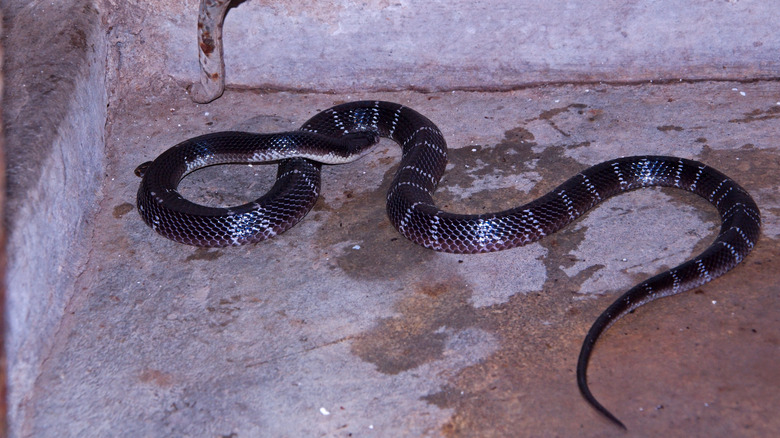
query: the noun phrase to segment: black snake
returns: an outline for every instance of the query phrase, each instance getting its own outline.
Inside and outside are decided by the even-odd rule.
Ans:
[[[622,192],[649,186],[677,187],[700,195],[713,204],[721,215],[722,226],[713,244],[695,258],[645,281],[629,290],[600,315],[586,336],[577,363],[578,386],[585,399],[599,411],[619,425],[624,425],[596,400],[588,388],[586,377],[588,361],[597,338],[616,320],[649,301],[695,288],[725,273],[737,264],[751,251],[760,235],[760,213],[751,196],[736,183],[720,172],[696,161],[666,156],[639,156],[614,159],[586,169],[547,194],[524,205],[502,212],[474,215],[463,215],[444,212],[434,205],[432,195],[445,170],[447,149],[442,133],[429,119],[414,111],[396,103],[367,101],[342,104],[316,114],[297,131],[274,134],[254,134],[238,132],[213,133],[187,140],[167,150],[155,160],[139,166],[136,173],[143,176],[137,199],[138,209],[145,222],[162,235],[178,242],[199,246],[230,246],[265,240],[285,231],[302,219],[317,199],[320,186],[320,163],[340,163],[354,160],[382,137],[389,137],[402,147],[402,159],[387,196],[387,213],[395,228],[408,239],[432,250],[456,253],[482,253],[512,248],[536,241],[568,224],[605,199]],[[280,160],[276,183],[267,194],[253,202],[230,208],[217,208],[198,205],[183,198],[177,191],[178,184],[186,174],[202,167],[225,163],[254,163]]]

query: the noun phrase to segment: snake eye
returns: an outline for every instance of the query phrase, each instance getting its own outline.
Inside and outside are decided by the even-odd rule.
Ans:
[[[148,169],[152,163],[151,161],[147,161],[136,167],[134,171],[135,175],[139,177],[143,177],[145,173]]]

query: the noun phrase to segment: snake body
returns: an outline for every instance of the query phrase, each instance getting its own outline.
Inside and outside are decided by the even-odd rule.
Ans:
[[[255,134],[232,132],[210,134],[181,142],[138,170],[144,175],[138,193],[138,209],[145,222],[162,235],[179,242],[199,246],[227,246],[262,241],[285,231],[302,219],[317,199],[320,185],[320,163],[338,163],[350,161],[361,155],[381,137],[389,137],[402,147],[402,159],[387,196],[387,213],[395,228],[409,240],[432,250],[456,253],[482,253],[512,248],[536,241],[568,224],[605,199],[623,192],[649,186],[675,187],[698,194],[713,204],[720,214],[722,226],[714,242],[701,254],[630,289],[601,314],[585,337],[577,365],[577,382],[582,395],[597,410],[622,427],[622,423],[595,399],[587,384],[587,365],[597,339],[616,320],[647,302],[695,288],[725,273],[739,263],[751,250],[759,237],[761,220],[758,207],[746,191],[722,173],[701,163],[677,157],[641,156],[614,159],[586,169],[547,194],[522,206],[495,213],[466,215],[444,212],[435,206],[432,195],[445,170],[448,149],[443,135],[433,122],[407,107],[395,103],[366,101],[342,104],[318,113],[297,131],[274,134]],[[240,162],[253,163],[281,160],[275,185],[267,194],[253,202],[231,208],[204,207],[186,200],[176,190],[180,181],[187,173],[209,165]]]

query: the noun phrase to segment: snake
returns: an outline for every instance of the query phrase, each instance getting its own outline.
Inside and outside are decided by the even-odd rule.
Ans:
[[[135,169],[142,178],[137,196],[137,208],[144,221],[162,236],[184,244],[205,247],[223,247],[263,241],[286,231],[300,221],[313,206],[320,192],[320,171],[323,164],[339,164],[357,160],[383,137],[395,141],[402,149],[400,161],[386,197],[386,213],[397,231],[412,242],[435,251],[466,254],[491,252],[518,247],[538,240],[561,229],[607,198],[624,192],[651,186],[674,187],[699,195],[716,207],[722,225],[713,243],[700,254],[631,288],[601,313],[584,338],[576,366],[577,387],[588,404],[624,430],[626,426],[594,397],[587,382],[587,368],[597,340],[617,320],[648,302],[690,290],[719,277],[740,263],[754,247],[760,235],[761,221],[759,208],[748,192],[722,172],[694,160],[670,156],[636,156],[616,158],[585,169],[546,194],[523,205],[500,212],[477,214],[457,214],[440,210],[431,198],[446,169],[447,145],[441,130],[425,116],[401,104],[378,101],[360,101],[340,104],[318,113],[295,131],[268,134],[229,132],[210,133],[183,141]],[[261,163],[278,162],[277,177],[271,189],[257,200],[229,208],[203,206],[189,201],[177,191],[178,184],[187,174],[203,167],[227,163]]]

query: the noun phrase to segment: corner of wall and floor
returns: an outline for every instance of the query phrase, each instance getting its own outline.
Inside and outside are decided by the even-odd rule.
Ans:
[[[8,405],[9,433],[21,436],[20,425],[25,415],[25,403],[30,395],[73,291],[72,285],[85,261],[86,254],[78,249],[88,232],[90,217],[100,196],[100,182],[103,175],[103,141],[106,116],[106,48],[97,5],[91,0],[46,3],[8,0],[3,2],[5,60],[4,65],[3,124],[5,136],[6,176],[4,227],[7,233],[8,263],[6,273],[6,312],[5,341],[8,369]]]

